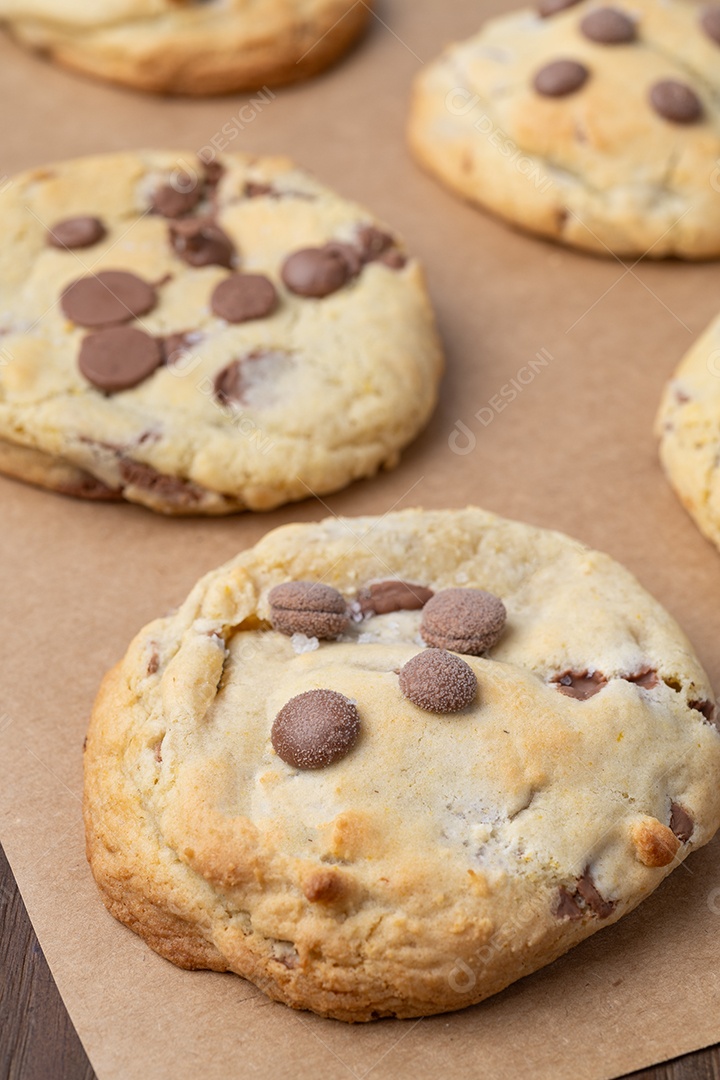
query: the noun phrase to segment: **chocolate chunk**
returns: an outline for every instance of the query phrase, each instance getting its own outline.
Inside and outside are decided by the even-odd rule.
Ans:
[[[338,243],[331,243],[319,248],[306,248],[293,253],[286,259],[281,272],[283,282],[290,291],[300,296],[314,298],[323,298],[341,289],[360,269],[360,256],[351,246]]]
[[[274,311],[278,300],[277,293],[271,281],[263,275],[235,273],[220,283],[213,292],[211,299],[211,306],[214,313],[228,322],[235,324],[266,317]]]
[[[242,403],[245,386],[242,374],[242,360],[236,359],[229,364],[216,375],[214,383],[215,396],[221,404],[228,405]]]
[[[586,700],[600,692],[607,683],[607,679],[599,672],[593,672],[591,675],[588,671],[578,672],[569,671],[555,677],[550,681],[556,685],[558,690],[565,695],[582,701]]]
[[[358,593],[357,602],[363,615],[385,614],[402,610],[420,610],[433,595],[433,591],[425,587],[397,580],[387,580],[368,585]]]
[[[680,804],[672,801],[671,810],[670,829],[681,843],[687,843],[690,839],[694,831],[694,820]]]
[[[582,33],[591,41],[601,44],[612,45],[629,43],[636,40],[637,32],[635,22],[623,12],[611,7],[594,9],[582,19],[580,26]]]
[[[133,327],[112,327],[87,335],[82,342],[78,362],[81,373],[89,382],[105,393],[114,393],[132,388],[147,379],[163,363],[163,354],[159,341],[142,331]]]
[[[99,218],[91,216],[79,216],[59,221],[48,230],[47,241],[50,246],[66,249],[82,249],[93,245],[105,237],[107,231],[103,223]]]
[[[274,350],[257,349],[240,358],[234,360],[217,374],[215,378],[215,395],[218,401],[224,405],[243,404],[248,390],[252,384],[252,375],[248,365],[260,361],[266,361],[263,374],[272,373],[274,366],[276,371],[283,361],[287,361],[287,354]]]
[[[342,694],[326,689],[318,689],[303,693],[291,699],[279,712],[272,726],[271,737],[272,744],[279,757],[288,764],[299,769],[314,769],[323,768],[343,758],[354,747],[360,732],[360,717],[356,706]]]
[[[194,184],[189,176],[184,175],[178,178],[178,187],[171,184],[162,185],[153,194],[151,208],[153,212],[169,219],[180,218],[192,212],[202,197],[202,189],[199,183]]]
[[[122,495],[121,491],[111,488],[100,480],[88,473],[80,472],[79,476],[71,482],[62,484],[57,490],[61,493],[70,496],[95,501],[122,501]]]
[[[358,230],[357,239],[360,249],[361,256],[364,262],[370,262],[378,259],[396,245],[394,238],[389,234],[373,226],[363,226]]]
[[[569,892],[564,886],[560,886],[558,892],[558,898],[554,913],[558,919],[568,919],[576,921],[582,918],[582,911],[577,902],[574,895]]]
[[[471,667],[461,658],[441,649],[430,649],[418,654],[405,664],[399,673],[399,684],[402,695],[420,708],[430,712],[453,713],[465,708],[476,698],[478,687],[477,678]]]
[[[273,188],[271,184],[249,181],[245,183],[243,191],[244,196],[248,198],[269,197],[279,198],[279,193]]]
[[[536,73],[533,84],[535,89],[540,95],[548,97],[562,97],[575,92],[583,86],[589,76],[589,70],[582,64],[573,60],[561,59],[547,64]]]
[[[612,912],[615,906],[615,902],[604,899],[597,889],[589,869],[586,869],[577,883],[577,892],[585,902],[588,907],[598,918],[603,919],[607,918]]]
[[[714,724],[716,717],[716,707],[714,703],[710,701],[689,701],[689,707],[694,710],[699,711],[709,723]]]
[[[639,686],[644,689],[652,689],[658,685],[659,679],[656,671],[652,669],[645,669],[640,672],[624,676],[625,680]]]
[[[78,325],[90,328],[106,326],[126,322],[153,309],[157,302],[157,295],[153,286],[131,273],[124,271],[102,271],[97,274],[76,279],[65,288],[61,296],[61,307],[67,318]]]
[[[696,93],[684,83],[674,79],[665,79],[654,84],[650,92],[650,101],[657,114],[668,121],[681,124],[689,124],[699,121],[703,114],[703,106]]]
[[[135,487],[152,493],[162,500],[180,509],[193,509],[204,497],[205,493],[201,487],[180,477],[164,474],[149,465],[127,458],[121,458],[119,462],[120,473],[125,485]]]
[[[271,622],[274,629],[289,636],[299,632],[311,637],[330,639],[339,636],[347,626],[349,619],[345,600],[339,592],[331,587],[317,582],[298,581],[281,584],[273,588],[268,595],[271,611]]]
[[[568,8],[575,6],[581,0],[539,0],[538,7],[538,13],[543,18],[550,17]]]
[[[427,602],[424,608],[420,631],[423,640],[429,645],[471,655],[479,655],[493,647],[501,636],[506,620],[506,610],[501,600],[495,596],[480,589],[466,588],[449,588],[438,593]]]
[[[720,46],[720,5],[711,5],[704,9],[701,16],[701,27],[709,38]]]
[[[232,269],[235,251],[232,239],[210,218],[189,218],[170,222],[169,227],[170,242],[174,251],[184,262],[193,267],[216,265]]]
[[[202,337],[197,332],[187,331],[172,334],[160,339],[165,365],[170,366],[178,362],[184,353],[187,352],[192,343]]]
[[[199,158],[200,165],[205,169],[205,185],[209,188],[216,188],[225,173],[225,166],[220,162],[215,160],[206,162]]]
[[[391,250],[381,255],[377,261],[392,269],[399,270],[404,268],[407,264],[407,258],[402,252],[395,250]]]

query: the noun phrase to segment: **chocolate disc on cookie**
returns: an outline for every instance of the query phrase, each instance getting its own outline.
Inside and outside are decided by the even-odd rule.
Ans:
[[[157,303],[157,295],[154,286],[128,271],[103,271],[77,279],[64,289],[60,299],[63,312],[72,322],[84,327],[101,327],[130,321],[151,311]]]
[[[164,358],[161,345],[156,339],[134,327],[123,326],[101,330],[88,335],[82,342],[78,361],[80,370],[87,380],[100,390],[110,394],[136,386],[146,380],[162,363]]]

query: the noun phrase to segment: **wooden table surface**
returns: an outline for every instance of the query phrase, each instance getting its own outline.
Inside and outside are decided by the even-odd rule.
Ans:
[[[0,1080],[94,1080],[95,1075],[63,1004],[27,915],[3,851],[0,846]],[[633,1080],[720,1080],[720,1045],[675,1060],[664,1065],[632,1074]]]

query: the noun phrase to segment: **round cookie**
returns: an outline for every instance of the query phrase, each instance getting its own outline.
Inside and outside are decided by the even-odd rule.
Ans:
[[[122,662],[106,677],[92,716],[85,752],[85,815],[89,860],[108,909],[176,965],[239,972],[276,1000],[351,1022],[446,1012],[484,999],[631,911],[691,851],[709,841],[720,823],[720,748],[712,689],[687,640],[670,617],[620,565],[564,536],[469,510],[414,512],[283,527],[200,581],[179,611],[142,629]],[[469,615],[462,653],[427,645],[439,624],[453,631]],[[493,645],[479,656],[474,646],[488,632]],[[489,595],[504,603],[503,625]],[[348,618],[330,627],[344,605]]]
[[[107,0],[89,5],[80,0],[0,0],[0,17],[19,41],[68,67],[90,75],[147,91],[175,94],[204,95],[247,91],[294,82],[318,73],[339,58],[363,32],[372,13],[372,0],[208,0]]]
[[[421,268],[394,236],[365,210],[335,195],[285,159],[224,155],[205,165],[190,154],[119,153],[60,164],[18,175],[0,194],[0,213],[5,239],[0,256],[0,471],[76,496],[130,500],[168,514],[223,514],[244,509],[262,510],[335,489],[397,463],[400,450],[424,427],[436,402],[442,355]]]
[[[675,491],[703,534],[720,548],[720,476],[717,469],[720,456],[720,316],[708,328],[684,357],[665,390],[656,423],[662,464]]]
[[[599,254],[635,257],[705,259],[720,255],[720,7],[689,0],[618,0],[607,5],[594,0],[539,0],[536,7],[490,20],[475,37],[449,47],[439,59],[423,68],[415,85],[409,125],[409,141],[419,161],[458,194],[533,233]]]

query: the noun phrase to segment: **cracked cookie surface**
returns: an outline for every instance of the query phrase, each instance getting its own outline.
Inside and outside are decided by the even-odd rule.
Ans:
[[[684,0],[636,0],[603,5],[591,0],[552,4],[541,0],[538,7],[490,20],[474,38],[454,45],[421,72],[416,82],[409,129],[410,142],[419,161],[457,193],[526,230],[600,254],[701,259],[720,256],[720,7]]]
[[[710,841],[720,822],[720,746],[712,689],[687,640],[668,614],[615,562],[567,537],[469,510],[413,512],[283,527],[202,580],[177,612],[144,628],[104,684],[93,713],[85,752],[85,816],[90,864],[109,910],[176,965],[237,971],[280,1002],[350,1021],[445,1012],[481,1001],[632,910],[694,849]],[[493,630],[492,644],[480,655],[427,647],[440,615],[446,627],[465,619]],[[504,604],[504,623],[489,609],[488,593]],[[475,650],[478,641],[469,633],[458,647]]]
[[[660,455],[663,466],[673,488],[703,534],[720,548],[720,396],[720,317],[714,320],[681,362],[665,390],[656,423],[656,429],[660,442]]]
[[[197,95],[218,94],[290,83],[316,74],[339,58],[362,33],[372,13],[372,2],[352,0],[103,0],[89,5],[79,0],[0,0],[0,22],[5,22],[19,41],[48,55],[61,64],[88,74],[148,91]]]
[[[0,256],[0,471],[71,494],[108,499],[123,498],[169,514],[222,514],[244,509],[263,509],[335,489],[397,463],[400,450],[422,429],[434,406],[443,360],[422,270],[397,239],[362,208],[340,198],[285,159],[225,155],[206,165],[189,154],[123,153],[58,164],[17,176],[0,195],[0,215],[7,239]]]

